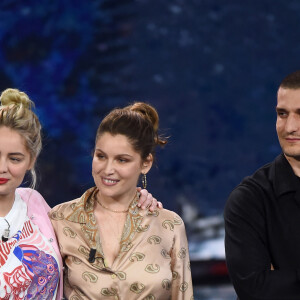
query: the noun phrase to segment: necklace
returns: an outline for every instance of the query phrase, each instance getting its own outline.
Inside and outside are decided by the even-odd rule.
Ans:
[[[116,213],[127,213],[129,211],[129,207],[125,210],[114,210],[107,207],[101,203],[98,199],[97,197],[96,200],[101,207],[109,211]],[[137,194],[138,193],[136,193],[133,199],[134,200],[136,198]]]
[[[109,208],[105,206],[97,199],[97,203],[98,202],[100,206],[109,211],[116,213],[127,213],[129,210],[129,208],[125,210],[114,210]]]

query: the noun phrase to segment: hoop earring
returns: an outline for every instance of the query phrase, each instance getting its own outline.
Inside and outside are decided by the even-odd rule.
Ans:
[[[145,190],[147,186],[147,181],[146,174],[143,174],[141,181],[142,179],[142,185]]]

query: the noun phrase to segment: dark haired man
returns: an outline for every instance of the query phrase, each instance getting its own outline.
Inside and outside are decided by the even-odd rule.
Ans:
[[[231,193],[226,204],[224,214],[226,235],[225,240],[226,258],[230,276],[239,299],[244,300],[285,300],[300,299],[300,71],[296,71],[286,77],[280,85],[277,95],[277,116],[276,129],[282,152],[275,160],[259,169],[251,176],[245,178]]]

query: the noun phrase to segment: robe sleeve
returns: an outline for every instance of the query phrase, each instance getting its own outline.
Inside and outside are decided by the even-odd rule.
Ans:
[[[173,245],[171,255],[171,265],[173,281],[172,284],[172,299],[183,300],[188,300],[193,299],[193,290],[191,272],[189,256],[188,243],[184,224],[181,218],[175,213],[174,222],[174,232]]]

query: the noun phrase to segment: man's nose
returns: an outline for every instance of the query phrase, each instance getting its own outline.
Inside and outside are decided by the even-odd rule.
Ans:
[[[286,132],[291,133],[295,132],[299,129],[300,125],[300,117],[292,114],[290,114],[287,118],[286,124],[285,126]]]

